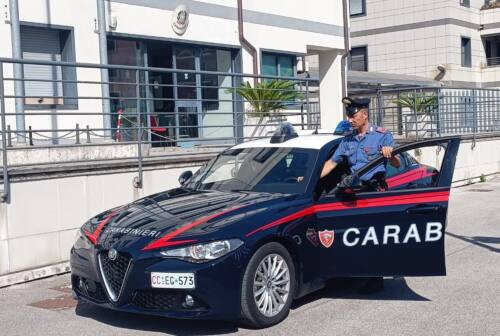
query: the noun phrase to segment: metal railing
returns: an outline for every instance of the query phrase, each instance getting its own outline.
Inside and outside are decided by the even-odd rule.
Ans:
[[[500,57],[490,57],[486,59],[486,62],[487,66],[499,66],[500,64]]]
[[[443,88],[426,88],[395,90],[380,90],[376,95],[371,97],[372,103],[370,107],[371,118],[373,122],[390,130],[396,138],[405,139],[420,139],[451,135],[470,135],[474,136],[495,133],[500,133],[500,89],[470,89],[445,87]]]
[[[266,136],[281,122],[287,120],[300,129],[317,129],[320,123],[319,90],[313,83],[318,83],[316,78],[261,76],[239,73],[131,66],[10,59],[0,58],[0,98],[2,146],[3,185],[2,200],[8,201],[10,188],[9,176],[12,171],[28,167],[83,163],[102,161],[136,160],[138,174],[136,186],[142,187],[143,160],[178,155],[193,155],[197,148],[205,150],[212,148],[228,147],[241,142]],[[47,148],[60,151],[56,160],[31,155],[29,160],[15,160],[22,155],[8,153],[28,151],[33,154]],[[13,64],[38,68],[25,78],[13,78]],[[110,80],[106,82],[99,81],[101,68],[108,70]],[[14,92],[14,84],[17,80],[24,83],[24,93]],[[110,97],[103,97],[100,90],[103,85],[109,86]],[[246,89],[247,99],[240,85],[247,81],[251,83],[253,88]],[[281,82],[281,86],[264,86],[254,87],[254,82],[271,84]],[[104,101],[110,102],[111,111],[106,111]],[[17,124],[26,124],[26,129],[16,127]],[[80,151],[67,151],[68,148],[80,148]],[[23,109],[16,108],[20,102]]]

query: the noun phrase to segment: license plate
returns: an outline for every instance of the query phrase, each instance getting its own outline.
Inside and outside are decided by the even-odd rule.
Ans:
[[[162,273],[152,272],[151,275],[151,286],[154,288],[162,288],[185,289],[195,289],[195,277],[194,273]]]

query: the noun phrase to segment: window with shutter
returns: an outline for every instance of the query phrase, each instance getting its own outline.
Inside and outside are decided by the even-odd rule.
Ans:
[[[76,105],[76,99],[72,98],[76,96],[76,83],[63,82],[66,81],[76,81],[76,71],[74,67],[69,67],[29,64],[23,65],[25,97],[25,103],[29,109],[30,106],[46,107],[49,106]],[[22,57],[27,60],[50,61],[56,61],[75,62],[74,49],[71,36],[72,31],[68,30],[43,27],[27,26],[23,25],[21,28],[21,39]]]

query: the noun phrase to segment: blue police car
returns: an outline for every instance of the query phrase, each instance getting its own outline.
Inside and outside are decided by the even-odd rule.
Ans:
[[[82,226],[71,252],[72,289],[78,299],[115,310],[177,318],[239,320],[256,327],[266,327],[282,321],[287,315],[293,300],[322,287],[327,280],[335,277],[410,276],[445,275],[444,235],[451,182],[459,143],[458,138],[443,138],[421,141],[395,148],[394,155],[400,155],[401,166],[393,167],[381,156],[375,157],[355,173],[351,173],[347,164],[341,164],[329,175],[320,179],[321,169],[341,142],[342,136],[309,131],[298,134],[286,129],[272,137],[243,143],[226,150],[195,173],[187,172],[181,175],[179,188],[158,193],[97,215]],[[362,178],[384,165],[388,176],[384,186],[372,185],[380,182]]]

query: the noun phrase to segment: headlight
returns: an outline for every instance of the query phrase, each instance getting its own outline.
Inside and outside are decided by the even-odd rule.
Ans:
[[[193,245],[185,247],[166,250],[159,252],[165,257],[185,259],[192,262],[205,262],[219,258],[239,248],[244,243],[238,239],[231,239],[229,240],[225,240]]]
[[[81,229],[78,229],[75,237],[75,241],[74,245],[75,249],[89,249],[92,245],[89,240],[82,231]]]

